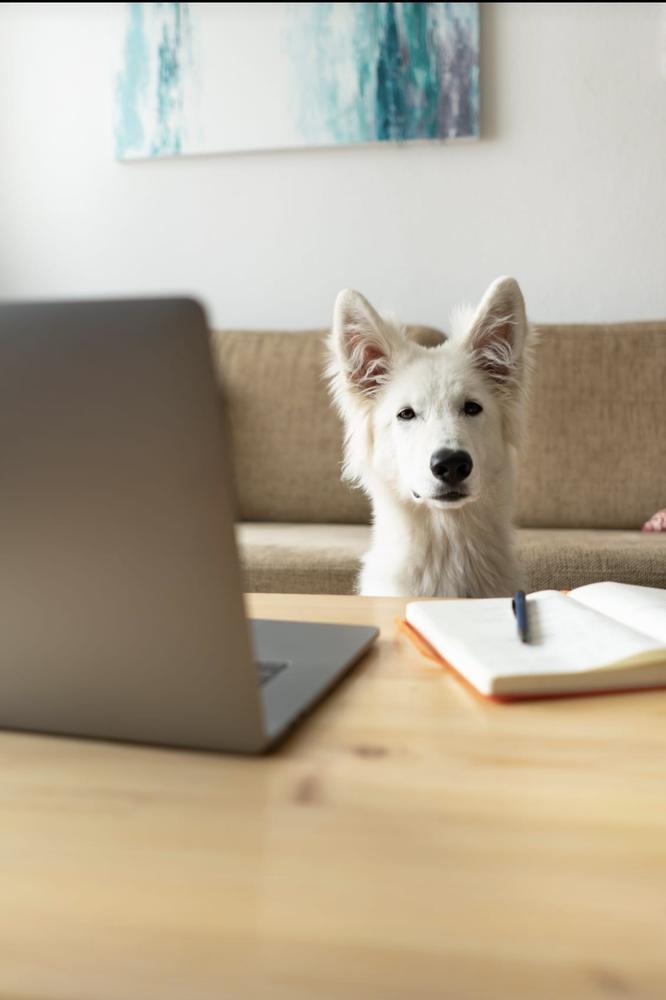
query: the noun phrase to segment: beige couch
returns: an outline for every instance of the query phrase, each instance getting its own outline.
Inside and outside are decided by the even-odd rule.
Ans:
[[[531,589],[573,587],[604,579],[666,587],[666,534],[640,533],[640,525],[659,508],[666,507],[666,322],[606,325],[543,326],[537,356],[537,368],[528,420],[528,439],[520,457],[516,539]],[[225,386],[233,433],[238,512],[238,536],[248,591],[352,593],[359,561],[369,542],[369,506],[364,496],[340,480],[341,424],[331,406],[323,378],[323,331],[295,332],[228,331],[214,334],[213,344]]]

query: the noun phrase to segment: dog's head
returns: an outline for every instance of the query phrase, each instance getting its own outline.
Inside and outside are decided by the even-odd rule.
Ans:
[[[509,473],[509,446],[519,444],[521,402],[525,392],[530,336],[522,294],[516,281],[505,276],[492,283],[477,309],[460,309],[454,314],[452,335],[437,346],[424,346],[409,337],[403,329],[381,317],[360,293],[348,289],[339,294],[335,304],[333,328],[329,342],[332,393],[346,426],[344,475],[372,492],[381,483],[407,501],[445,509],[458,508],[480,497],[492,483]]]

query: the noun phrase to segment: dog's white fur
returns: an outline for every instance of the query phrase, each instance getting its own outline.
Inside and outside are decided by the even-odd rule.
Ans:
[[[520,444],[523,407],[528,380],[533,333],[528,326],[522,294],[516,280],[505,276],[492,283],[477,309],[462,307],[453,314],[451,336],[438,346],[424,348],[395,323],[382,319],[360,293],[346,289],[337,296],[329,345],[331,393],[346,426],[343,477],[362,487],[372,501],[372,546],[364,558],[357,589],[361,594],[484,597],[507,595],[520,588],[521,576],[511,544],[516,449]],[[431,456],[441,448],[467,451],[474,465],[463,486],[469,495],[457,500],[436,499],[443,485],[430,471]],[[470,399],[484,408],[476,415],[464,414],[463,407]],[[397,418],[407,407],[417,415],[411,419]]]

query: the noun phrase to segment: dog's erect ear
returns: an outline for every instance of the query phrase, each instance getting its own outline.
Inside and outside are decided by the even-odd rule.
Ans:
[[[521,361],[528,331],[524,300],[518,284],[512,277],[500,277],[489,287],[476,312],[466,339],[468,349],[472,352],[477,367],[500,389],[509,392],[519,379],[522,367]]]
[[[404,339],[397,329],[382,319],[366,299],[357,291],[346,289],[339,293],[335,303],[332,336],[333,347],[345,379],[350,387],[366,396],[373,396],[388,379],[395,355],[404,344]]]

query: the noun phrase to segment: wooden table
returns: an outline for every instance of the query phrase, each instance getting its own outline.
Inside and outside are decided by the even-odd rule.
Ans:
[[[393,599],[251,596],[250,611],[264,616],[375,623],[383,628],[379,645],[279,752],[266,759],[249,759],[1,733],[0,997],[4,1000],[91,1000],[261,998],[457,998],[666,997],[666,692],[501,706],[479,700],[451,676],[428,664],[393,628],[404,602]]]

